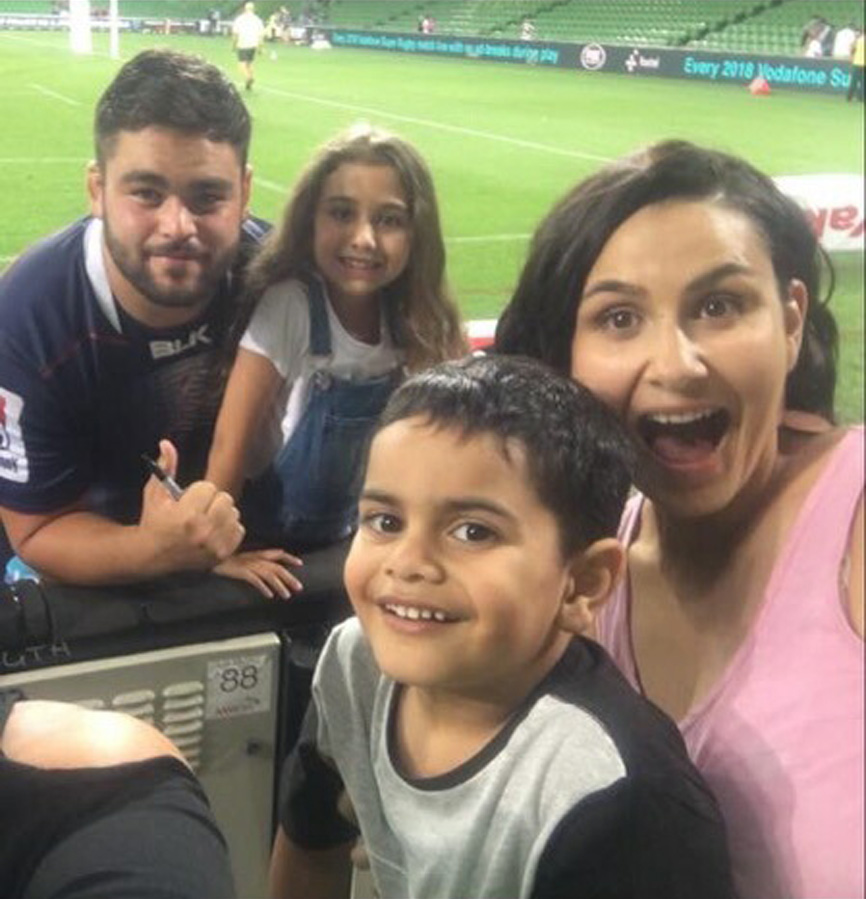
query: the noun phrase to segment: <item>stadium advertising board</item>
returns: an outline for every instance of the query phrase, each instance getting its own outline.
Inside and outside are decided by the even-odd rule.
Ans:
[[[358,49],[373,49],[411,54],[434,55],[625,74],[633,77],[650,76],[709,82],[747,85],[756,77],[763,77],[771,87],[837,94],[846,93],[850,78],[847,64],[838,60],[719,52],[596,43],[578,44],[440,35],[333,29],[330,33],[331,46]]]
[[[825,249],[832,252],[864,250],[864,177],[858,174],[807,174],[803,175],[780,176],[774,179],[779,187],[802,206],[811,225]],[[494,341],[497,319],[479,319],[466,322],[466,334],[472,350],[482,350],[490,347]]]
[[[809,59],[797,57],[717,52],[677,49],[616,46],[605,48],[612,57],[610,70],[624,70],[634,75],[651,75],[697,81],[748,85],[754,78],[764,78],[770,87],[839,94],[847,91],[850,77],[847,63],[833,59]]]
[[[10,15],[0,15],[0,30],[32,30],[37,31],[68,29],[68,19],[61,20],[57,15],[32,15],[12,14]]]
[[[864,176],[857,174],[807,174],[803,175],[779,176],[774,179],[779,188],[801,205],[812,227],[825,249],[832,252],[858,251],[863,252],[866,245],[864,238]],[[466,335],[472,350],[485,350],[494,343],[497,319],[477,319],[466,321]]]
[[[829,251],[864,251],[864,176],[859,174],[801,174],[774,178],[781,190],[798,202],[804,209],[812,227],[822,244]]]
[[[435,55],[562,67],[574,66],[577,56],[575,50],[577,45],[543,42],[511,41],[465,36],[430,35],[333,29],[330,33],[331,46],[359,49],[373,49],[413,54]]]

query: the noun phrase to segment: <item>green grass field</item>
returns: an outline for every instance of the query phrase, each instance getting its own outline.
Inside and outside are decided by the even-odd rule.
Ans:
[[[256,175],[253,208],[259,216],[276,218],[294,177],[317,145],[341,128],[361,118],[397,131],[420,147],[436,176],[448,244],[450,276],[466,318],[495,317],[509,296],[524,257],[528,235],[557,196],[602,163],[659,138],[684,137],[744,155],[772,175],[818,172],[864,172],[863,106],[832,97],[779,91],[767,98],[754,98],[742,87],[474,62],[416,58],[354,50],[320,52],[281,46],[258,62],[256,90],[248,97],[255,124],[252,159]],[[0,102],[0,185],[5,207],[0,223],[0,268],[28,244],[85,211],[83,167],[92,154],[91,123],[95,101],[119,64],[107,56],[107,39],[97,38],[94,56],[72,57],[63,34],[0,33],[0,77],[4,86]],[[843,337],[838,407],[844,421],[863,421],[863,253],[835,256],[838,284],[833,303]],[[156,41],[201,52],[235,76],[235,63],[227,41],[204,38],[122,36],[121,51],[124,59]]]

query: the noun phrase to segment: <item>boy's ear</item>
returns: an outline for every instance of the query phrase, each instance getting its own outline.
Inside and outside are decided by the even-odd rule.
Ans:
[[[560,609],[560,627],[573,634],[583,634],[592,630],[597,614],[612,592],[624,570],[625,564],[625,551],[617,539],[606,538],[593,543],[588,547],[575,553],[571,565],[571,571]]]

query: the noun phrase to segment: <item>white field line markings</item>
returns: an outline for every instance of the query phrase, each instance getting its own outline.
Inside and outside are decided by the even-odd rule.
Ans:
[[[476,243],[480,244],[498,242],[523,241],[529,239],[532,235],[528,233],[520,233],[518,234],[501,234],[446,237],[445,241],[450,243],[471,244]],[[254,186],[260,186],[268,190],[286,195],[289,191],[289,187],[263,178],[254,174]]]
[[[521,241],[530,239],[532,235],[528,233],[523,234],[506,234],[484,235],[468,236],[446,237],[446,242],[455,243],[466,244]]]
[[[379,109],[334,101],[263,86],[260,91],[304,102],[352,111],[374,117],[393,120],[483,139],[490,140],[557,155],[604,163],[611,162],[613,158],[512,137],[437,121],[407,116]]]
[[[518,241],[526,240],[530,238],[531,234],[503,234],[499,235],[493,235],[454,237],[446,238],[446,243],[459,244],[481,244],[501,242]],[[0,266],[5,266],[12,262],[15,256],[0,256]]]
[[[504,234],[446,237],[445,242],[463,244],[484,244],[496,242],[512,242],[528,240],[532,235],[528,233],[520,234]],[[254,186],[260,186],[266,189],[287,196],[290,189],[286,186],[254,175]]]
[[[33,83],[30,86],[42,94],[70,105],[75,106],[82,106],[81,102],[52,90],[42,85]]]
[[[68,44],[60,44],[23,37],[19,35],[13,35],[8,33],[0,32],[0,38],[12,42],[22,43],[54,50],[60,50],[69,53],[69,49]],[[94,50],[90,53],[85,55],[110,58],[110,53],[103,51]],[[122,55],[119,62],[123,61],[124,57]]]
[[[4,32],[0,32],[0,38],[11,42],[28,44],[43,47],[56,49],[60,46],[56,43],[51,43],[44,41],[35,40],[31,38],[24,37],[17,34],[12,34]]]
[[[42,164],[84,164],[89,160],[85,157],[0,157],[0,165],[30,165],[35,163]]]
[[[522,234],[505,234],[466,236],[445,237],[446,243],[471,244],[483,244],[497,242],[527,241],[532,235],[528,233]],[[268,190],[282,194],[287,195],[290,188],[254,175],[254,186],[261,186]]]
[[[261,177],[254,174],[253,181],[254,186],[260,186],[266,189],[283,195],[287,195],[289,189],[288,187]]]
[[[532,236],[528,233],[512,234],[477,235],[446,237],[446,242],[460,244],[482,244],[498,242],[525,241]],[[87,159],[75,157],[38,157],[34,158],[20,157],[0,157],[0,165],[25,164],[39,163],[48,164],[54,163],[61,164],[85,164]],[[266,189],[286,196],[289,190],[287,186],[263,178],[259,176],[254,176],[254,185],[262,187]],[[15,257],[0,257],[0,264],[5,264],[12,261]]]

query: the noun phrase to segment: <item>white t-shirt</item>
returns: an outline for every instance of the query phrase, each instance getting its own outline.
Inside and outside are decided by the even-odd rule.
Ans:
[[[844,27],[837,32],[834,43],[833,52],[833,57],[846,60],[850,59],[852,47],[856,38],[856,33],[852,28]]]
[[[821,41],[817,38],[813,38],[808,42],[805,53],[805,56],[809,58],[818,58],[822,57],[823,53]]]
[[[262,21],[254,12],[244,12],[235,19],[232,26],[232,31],[236,38],[236,49],[255,49],[260,45],[264,31],[264,25]]]
[[[271,423],[268,438],[262,441],[262,457],[255,460],[253,474],[270,461],[279,447],[287,443],[304,411],[308,397],[311,375],[319,369],[345,379],[370,379],[386,374],[403,364],[403,352],[394,347],[384,315],[381,322],[379,343],[372,345],[362,342],[347,332],[336,315],[326,294],[327,313],[330,328],[332,356],[328,359],[312,357],[310,350],[310,318],[306,289],[300,281],[290,279],[270,286],[260,300],[239,346],[269,359],[285,382],[276,410],[278,420]]]

